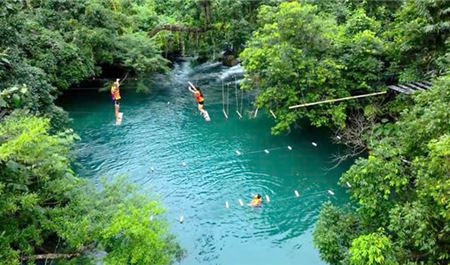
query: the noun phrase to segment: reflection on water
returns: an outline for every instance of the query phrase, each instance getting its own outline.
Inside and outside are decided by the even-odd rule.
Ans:
[[[239,119],[235,113],[235,102],[230,100],[230,117],[227,121],[222,114],[222,81],[232,81],[236,75],[243,75],[240,66],[227,68],[217,63],[207,63],[193,67],[187,62],[178,65],[168,74],[141,81],[148,86],[149,94],[137,94],[133,89],[137,83],[129,82],[123,86],[121,110],[124,114],[123,126],[115,127],[113,109],[107,92],[79,91],[69,93],[61,101],[62,106],[68,110],[73,120],[73,126],[82,139],[77,146],[77,170],[83,176],[94,178],[104,175],[111,177],[125,173],[146,192],[157,193],[167,209],[166,215],[173,231],[189,254],[180,264],[322,264],[311,242],[311,233],[321,205],[324,201],[332,200],[336,203],[346,202],[346,192],[335,183],[347,164],[330,171],[330,157],[339,148],[330,144],[326,132],[306,127],[289,135],[272,136],[269,129],[274,123],[269,115],[261,111],[256,119]],[[194,99],[187,89],[187,80],[195,81],[204,90],[206,107],[213,121],[206,123],[197,112]],[[247,203],[255,192],[270,196],[270,203],[264,202],[263,207],[256,209],[239,205],[239,199]],[[254,109],[246,97],[244,112]],[[177,221],[181,215],[185,217],[183,225]],[[329,188],[337,194],[332,196],[326,192]],[[300,193],[300,197],[295,196],[295,189]],[[310,142],[315,142],[319,145],[315,148]],[[225,201],[229,202],[229,208],[225,208]],[[239,157],[236,150],[242,152]]]

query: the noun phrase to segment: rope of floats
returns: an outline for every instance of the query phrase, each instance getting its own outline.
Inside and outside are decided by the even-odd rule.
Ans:
[[[276,200],[276,204],[277,203],[283,202],[288,200],[297,199],[307,198],[316,195],[322,195],[334,196],[336,192],[332,189],[328,189],[302,195],[298,190],[299,189],[295,189],[291,197],[282,198]],[[245,152],[242,152],[236,148],[235,153],[236,156],[241,156],[247,154],[263,153],[270,154],[271,151],[285,149],[287,148],[290,152],[294,149],[289,145],[287,146],[282,146],[264,149]],[[265,204],[273,203],[272,200],[273,200],[267,193],[261,198],[264,198]],[[232,201],[237,201],[240,207],[249,206],[249,205],[244,203],[243,199],[239,198]],[[226,200],[222,203],[227,210],[232,205],[230,200]],[[185,218],[183,214],[177,219],[179,223],[183,223]],[[140,183],[141,186],[149,182],[152,178],[148,178],[142,183]],[[181,165],[185,167],[188,166],[186,162],[182,161]],[[318,144],[314,142],[310,143],[315,147],[318,147]],[[155,171],[155,167],[150,167],[150,169],[153,173]],[[350,183],[346,182],[347,187],[350,188],[352,187]],[[151,216],[151,220],[153,220],[154,216]],[[138,180],[146,179],[144,178]]]
[[[304,195],[297,190],[293,190],[293,195],[289,197],[274,200],[267,194],[261,196],[262,201],[264,201],[264,205],[267,205],[275,203],[283,203],[289,200],[295,200],[293,199],[299,200],[319,195],[326,195],[331,197],[335,197],[335,192],[331,189],[326,189],[328,190],[323,190],[316,192],[305,194]],[[232,200],[234,201],[228,200],[223,201],[223,207],[226,209],[230,209],[234,205],[238,207],[246,207],[259,208],[263,207],[262,204],[257,206],[252,206],[249,204],[245,203],[243,199],[239,198]],[[183,223],[185,219],[185,215],[181,214],[177,219],[179,223]],[[151,215],[151,221],[153,218]]]
[[[256,206],[252,206],[248,203],[247,203],[241,198],[236,198],[232,200],[227,200],[223,201],[223,207],[226,209],[230,209],[234,205],[238,207],[246,207],[259,208],[263,207],[262,204],[264,201],[264,205],[267,205],[275,203],[283,203],[290,200],[299,200],[319,195],[325,195],[334,198],[336,192],[331,189],[328,189],[304,194],[295,189],[293,191],[293,195],[280,199],[274,200],[267,194],[261,196],[261,205]],[[177,219],[180,224],[184,223],[185,218],[185,214],[181,214]],[[351,186],[347,181],[346,185],[350,188]],[[153,220],[154,216],[152,215],[149,219]],[[143,183],[146,183],[150,180],[148,180]]]

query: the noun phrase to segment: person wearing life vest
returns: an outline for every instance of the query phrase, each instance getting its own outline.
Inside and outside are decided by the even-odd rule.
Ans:
[[[116,122],[119,120],[120,100],[121,99],[120,92],[120,79],[116,79],[116,80],[112,86],[111,89],[111,94],[115,112]]]
[[[189,82],[189,86],[188,89],[193,93],[198,104],[198,109],[200,113],[204,116],[208,115],[206,110],[204,110],[204,97],[202,92],[199,88],[194,86],[193,84]]]
[[[249,206],[256,207],[260,207],[262,204],[262,198],[260,194],[256,194],[258,195],[254,195],[252,199],[249,204]]]

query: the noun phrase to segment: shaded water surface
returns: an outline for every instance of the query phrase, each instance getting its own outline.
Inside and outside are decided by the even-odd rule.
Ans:
[[[75,131],[82,137],[77,146],[77,170],[83,177],[98,178],[105,175],[111,177],[125,173],[146,192],[158,194],[167,211],[166,216],[173,232],[187,251],[187,257],[180,263],[184,265],[197,264],[323,264],[312,244],[312,231],[322,203],[330,199],[338,204],[346,202],[347,196],[344,189],[337,186],[337,179],[349,164],[331,170],[331,156],[338,151],[338,147],[330,144],[328,132],[305,127],[286,135],[272,136],[269,129],[274,125],[273,118],[265,113],[259,112],[256,118],[249,119],[249,112],[253,110],[249,103],[250,95],[244,95],[242,120],[237,117],[234,82],[229,87],[229,120],[225,119],[222,113],[222,81],[231,82],[239,79],[241,68],[227,68],[215,63],[193,66],[188,62],[177,65],[170,73],[145,80],[130,80],[123,86],[121,110],[125,113],[122,126],[114,126],[113,106],[108,92],[84,91],[70,92],[60,99],[60,104],[70,113]],[[186,88],[187,80],[194,81],[203,88],[209,113],[212,121],[207,123],[198,115],[193,97]],[[257,209],[239,205],[238,199],[247,204],[253,192],[269,196],[270,202]],[[139,82],[150,90],[148,94],[134,92]],[[177,222],[181,215],[185,218],[183,224]],[[300,197],[295,196],[295,189],[300,193]],[[330,195],[327,190],[332,190],[336,195]],[[229,208],[224,207],[227,200]],[[242,152],[239,157],[236,150]]]

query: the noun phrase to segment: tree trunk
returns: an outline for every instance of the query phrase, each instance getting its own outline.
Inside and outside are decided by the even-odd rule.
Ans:
[[[47,254],[41,254],[29,256],[22,256],[21,259],[22,261],[31,260],[46,260],[65,259],[69,259],[80,255],[82,253],[67,253],[69,254],[63,253],[49,253]]]
[[[148,33],[149,37],[153,37],[154,36],[161,31],[166,31],[164,30],[175,32],[180,32],[197,33],[201,33],[205,31],[206,29],[205,30],[200,28],[187,26],[186,25],[178,24],[164,24],[156,27]]]

